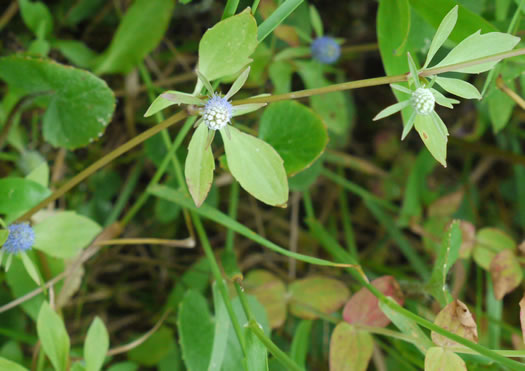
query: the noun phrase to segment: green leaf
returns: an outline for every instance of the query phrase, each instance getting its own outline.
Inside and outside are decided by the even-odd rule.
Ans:
[[[52,256],[59,258],[72,258],[83,248],[91,243],[101,230],[100,226],[90,219],[71,211],[63,211],[50,216],[34,227],[35,239],[34,247]]]
[[[110,45],[97,61],[94,69],[97,74],[114,73],[127,73],[148,55],[159,43],[162,39],[168,27],[172,14],[175,3],[173,0],[135,0],[124,16],[112,40]]]
[[[91,324],[88,330],[84,345],[84,356],[86,368],[86,371],[99,371],[102,367],[107,353],[109,349],[109,335],[103,321],[97,316]]]
[[[167,356],[174,346],[174,335],[172,329],[165,327],[161,327],[142,344],[128,352],[128,358],[133,361],[145,366],[152,367],[156,365]]]
[[[310,5],[310,20],[317,37],[319,37],[323,36],[323,24],[320,16],[317,10],[314,5]]]
[[[69,358],[70,341],[63,321],[57,313],[51,308],[47,302],[43,302],[37,320],[37,333],[44,352],[50,360],[56,370],[61,371],[66,371]]]
[[[14,55],[0,58],[0,77],[13,87],[22,90],[25,94],[38,93],[47,93],[42,99],[48,103],[46,112],[43,118],[43,137],[54,146],[75,149],[86,145],[101,136],[111,119],[115,106],[115,99],[112,91],[103,80],[86,71],[59,64],[50,60]]]
[[[46,5],[40,1],[34,2],[27,0],[19,0],[20,11],[24,22],[29,29],[40,39],[48,38],[53,30],[53,19],[51,13]]]
[[[458,16],[456,25],[448,38],[454,42],[458,43],[473,33],[481,29],[482,32],[494,32],[499,30],[496,27],[479,15],[466,8],[455,0],[442,0],[429,2],[428,0],[410,0],[411,7],[426,20],[429,24],[437,29],[440,24],[453,7],[458,6]]]
[[[377,35],[381,57],[387,75],[394,75],[404,73],[408,70],[407,60],[405,54],[408,36],[410,29],[410,6],[408,0],[380,0],[377,16]],[[395,94],[400,99],[404,95]]]
[[[233,96],[243,87],[247,80],[250,73],[250,67],[248,67],[236,78],[226,95],[223,98],[228,100]]]
[[[243,286],[246,290],[247,293],[256,297],[260,304],[264,306],[271,328],[278,328],[284,324],[286,317],[286,287],[282,280],[270,272],[263,270],[251,270],[246,276],[243,281]]]
[[[28,369],[12,361],[2,357],[0,357],[0,370],[11,371],[28,371]]]
[[[255,137],[241,132],[233,126],[228,127],[230,136],[227,135],[224,128],[220,130],[222,138],[224,143],[229,169],[234,177],[246,191],[259,200],[271,206],[280,206],[285,205],[288,199],[288,183],[285,170],[282,159],[276,151],[267,143]]]
[[[279,7],[259,26],[257,37],[259,42],[261,42],[285,20],[304,0],[286,0],[279,5]]]
[[[84,42],[76,40],[58,40],[53,42],[52,46],[60,51],[64,57],[68,59],[70,62],[79,67],[88,68],[92,66],[97,54],[87,46]]]
[[[451,50],[443,60],[437,64],[434,68],[441,67],[476,59],[511,50],[515,47],[521,39],[509,34],[497,32],[493,32],[481,35],[478,30],[458,44],[455,48]],[[491,69],[498,61],[485,63],[469,67],[461,68],[453,71],[455,72],[474,73],[480,73]]]
[[[36,266],[28,256],[25,252],[24,252],[20,254],[21,259],[26,270],[29,275],[37,285],[40,285],[41,283],[40,275]]]
[[[367,332],[358,330],[353,326],[344,322],[340,322],[335,328],[331,336],[330,345],[330,371],[344,371],[348,370],[357,371],[363,371],[367,370],[373,351],[373,337]]]
[[[183,358],[188,371],[195,371],[206,370],[209,364],[212,351],[213,343],[214,325],[206,300],[203,295],[193,290],[188,290],[185,295],[180,305],[177,319],[180,342]]]
[[[139,367],[137,363],[126,361],[124,362],[120,362],[115,364],[110,367],[109,367],[107,371],[137,371]]]
[[[456,354],[449,350],[445,349],[441,347],[432,347],[426,352],[425,356],[424,371],[435,371],[450,370],[459,371],[463,370],[467,371],[466,365],[462,358]]]
[[[293,101],[275,102],[267,107],[262,115],[259,127],[259,137],[270,145],[277,151],[284,161],[284,166],[288,175],[293,175],[303,170],[311,165],[323,152],[328,142],[328,136],[325,125],[322,121],[312,110],[297,102]]]
[[[249,327],[244,329],[246,348],[246,369],[252,371],[268,371],[268,356],[266,347],[259,339]]]
[[[290,353],[291,358],[300,366],[303,368],[306,368],[306,360],[309,347],[309,342],[313,321],[311,320],[301,320],[295,331],[291,346]]]
[[[476,235],[476,243],[474,247],[473,256],[474,259],[477,264],[486,270],[489,270],[490,264],[496,254],[506,249],[515,250],[516,248],[516,243],[508,234],[496,228],[487,227],[480,229]]]
[[[323,169],[323,161],[321,156],[309,167],[295,175],[289,178],[289,186],[292,191],[306,191],[317,179],[321,173]]]
[[[220,371],[226,351],[228,335],[230,331],[230,319],[223,300],[218,290],[216,281],[214,282],[212,288],[215,313],[215,326],[213,340],[213,345],[211,353],[210,360],[207,370],[210,371]]]
[[[149,117],[172,105],[176,104],[178,105],[183,104],[192,105],[203,105],[204,103],[202,100],[191,94],[170,90],[163,93],[159,96],[153,101],[144,115],[145,117]]]
[[[376,121],[394,114],[400,111],[409,105],[410,105],[410,100],[406,100],[394,104],[387,107],[378,113],[373,119],[373,121]],[[407,135],[410,130],[407,129]]]
[[[405,334],[410,336],[415,339],[414,345],[424,354],[429,348],[433,346],[433,343],[421,328],[413,321],[409,319],[405,316],[393,310],[386,304],[380,301],[379,306],[381,310],[400,331]],[[388,300],[395,303],[394,299],[390,297],[387,297],[387,301]]]
[[[443,132],[438,125],[444,125],[438,115],[434,112],[430,115],[416,115],[414,125],[425,145],[434,158],[446,168],[447,136],[443,134]]]
[[[497,133],[506,127],[512,116],[513,109],[517,103],[512,99],[505,93],[499,89],[493,89],[486,98],[486,101],[488,105],[488,110],[490,119],[494,133]]]
[[[48,187],[49,179],[49,167],[47,163],[48,162],[43,161],[33,169],[25,178],[29,180],[31,180],[47,188]]]
[[[0,229],[0,248],[7,240],[9,235],[9,231],[5,229]]]
[[[437,30],[431,43],[423,69],[427,67],[436,53],[447,39],[452,31],[457,22],[458,14],[458,7],[456,4],[443,19],[440,24]]]
[[[462,97],[466,99],[481,99],[481,95],[476,87],[465,81],[458,79],[441,77],[437,76],[435,80],[437,84],[441,86],[444,90],[452,94]]]
[[[204,34],[199,45],[199,55],[198,70],[210,81],[226,76],[238,73],[244,67],[252,61],[249,57],[254,51],[257,46],[257,25],[255,20],[248,9],[240,14],[239,14],[226,19],[218,23]]]
[[[0,214],[4,214],[6,223],[10,224],[10,223],[51,194],[49,190],[36,182],[22,178],[16,178],[8,178],[0,179]]]
[[[442,241],[441,247],[433,269],[431,277],[427,285],[431,293],[440,303],[443,306],[449,303],[452,298],[446,287],[446,279],[448,272],[458,258],[462,240],[462,234],[459,221],[454,221],[447,230]]]
[[[289,309],[292,314],[304,319],[314,319],[318,317],[318,312],[326,314],[330,314],[336,311],[344,305],[350,294],[348,288],[341,282],[335,279],[318,276],[313,276],[303,279],[297,280],[289,285],[290,304]]]
[[[205,200],[213,182],[213,172],[215,168],[215,162],[208,138],[209,132],[208,128],[205,124],[201,124],[194,133],[191,139],[188,149],[188,153],[185,164],[185,176],[189,191],[197,207],[199,207]]]

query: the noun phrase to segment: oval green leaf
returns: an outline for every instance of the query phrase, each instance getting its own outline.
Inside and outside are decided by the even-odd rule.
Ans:
[[[285,205],[288,199],[288,183],[285,170],[282,159],[272,146],[262,140],[247,134],[241,132],[234,127],[230,126],[225,129],[221,129],[221,135],[224,143],[229,169],[234,177],[246,191],[259,200],[271,206],[281,206]],[[229,129],[229,135],[224,131]]]
[[[214,159],[210,144],[208,140],[209,130],[205,124],[200,124],[191,139],[188,149],[188,153],[185,164],[185,175],[188,188],[191,195],[197,207],[198,207],[204,202],[213,182],[213,173],[215,166]]]
[[[330,371],[366,371],[374,349],[372,336],[366,332],[357,330],[355,327],[345,322],[340,322],[335,328],[332,334],[330,342]]]
[[[84,345],[84,351],[85,367],[86,371],[98,371],[102,368],[109,346],[109,334],[102,320],[97,315],[91,324],[88,330]]]
[[[261,270],[253,270],[248,273],[243,282],[243,285],[248,294],[255,296],[260,303],[264,306],[271,328],[277,328],[283,325],[286,318],[286,289],[283,281],[273,274],[267,271]]]
[[[261,118],[259,129],[259,137],[269,144],[277,151],[284,161],[284,166],[288,175],[293,175],[303,170],[311,165],[323,152],[328,142],[328,135],[324,124],[320,117],[315,114],[312,110],[297,102],[293,101],[275,102],[266,108]]]
[[[257,24],[249,9],[240,14],[228,18],[218,23],[204,34],[199,45],[199,56],[198,69],[207,79],[211,81],[221,77],[235,74],[252,61],[249,57],[254,51],[257,46]]]
[[[63,321],[57,313],[51,308],[47,302],[43,302],[37,320],[37,333],[43,349],[45,353],[50,360],[56,370],[66,370],[69,357],[70,341]]]
[[[47,93],[41,99],[47,101],[47,110],[43,118],[43,134],[45,139],[54,146],[75,149],[86,145],[101,136],[110,121],[115,108],[115,96],[105,81],[86,71],[59,64],[49,60],[14,55],[0,58],[0,78],[4,80],[11,86],[21,90],[26,94],[39,93]]]
[[[101,230],[100,226],[90,219],[71,211],[63,211],[47,218],[40,223],[34,226],[35,236],[35,240],[34,247],[52,256],[59,258],[69,258],[73,257],[83,248],[93,241],[93,240]]]
[[[8,224],[20,216],[51,194],[49,190],[41,185],[31,180],[22,178],[16,178],[8,178],[0,179],[0,214],[5,215],[5,220]]]

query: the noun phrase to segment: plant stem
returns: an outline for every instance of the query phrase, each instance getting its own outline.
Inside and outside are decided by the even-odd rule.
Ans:
[[[179,111],[179,112],[165,120],[161,123],[149,129],[138,135],[103,157],[78,174],[67,182],[52,194],[34,207],[18,218],[16,222],[27,220],[37,212],[52,202],[56,200],[94,173],[120,156],[143,142],[163,130],[179,122],[187,117],[188,113],[185,111]]]
[[[228,0],[225,6],[221,20],[223,20],[234,15],[236,13],[238,5],[239,5],[239,0]]]
[[[223,280],[219,267],[214,255],[210,244],[200,218],[194,212],[190,212],[197,234],[201,241],[203,249],[208,260],[213,274],[218,286],[220,292],[229,315],[242,350],[244,355],[246,356],[246,351],[244,337],[239,323],[228,295],[228,292]]]
[[[237,213],[239,198],[239,185],[235,180],[231,185],[230,196],[230,200],[228,214],[234,221],[237,217]],[[234,242],[235,231],[232,229],[228,229],[226,235],[225,250],[228,251],[233,252]]]
[[[257,322],[253,320],[248,322],[248,326],[259,339],[266,347],[273,356],[280,362],[284,365],[287,370],[305,371],[299,366],[285,353],[268,338],[264,333]]]
[[[409,73],[399,75],[380,77],[347,82],[314,89],[308,89],[282,94],[270,96],[244,99],[231,102],[235,105],[251,103],[269,103],[283,100],[304,98],[314,95],[325,94],[338,91],[348,90],[381,85],[399,82],[407,81]],[[443,67],[427,69],[419,72],[419,76],[426,77],[446,72],[450,72],[472,66],[517,56],[525,54],[525,48],[518,49],[468,61],[449,65]]]

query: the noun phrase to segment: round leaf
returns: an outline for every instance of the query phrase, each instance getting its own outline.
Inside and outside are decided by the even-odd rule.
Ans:
[[[478,265],[487,270],[489,270],[490,264],[492,260],[497,253],[506,249],[515,250],[516,248],[516,244],[512,238],[504,232],[496,228],[492,228],[491,227],[480,229],[475,238],[476,242],[474,248],[473,255],[474,259]]]
[[[317,312],[321,312],[325,314],[333,313],[341,307],[347,299],[350,293],[348,289],[344,284],[337,280],[318,276],[315,276],[295,281],[289,286],[290,300],[290,312],[299,317],[305,319],[314,319],[318,317]]]
[[[366,371],[374,349],[372,336],[366,332],[357,330],[355,327],[344,322],[340,322],[335,328],[332,334],[330,342],[330,371]]]
[[[286,302],[285,298],[286,290],[285,286],[281,279],[269,272],[262,270],[256,270],[249,272],[243,282],[247,293],[255,296],[259,302],[263,305],[266,311],[268,319],[272,328],[278,328],[283,324],[286,318]]]
[[[279,154],[283,158],[286,171],[288,175],[293,175],[303,170],[311,165],[323,152],[328,142],[328,137],[326,128],[320,117],[315,114],[312,110],[297,102],[293,101],[284,101],[271,104],[264,112],[261,118],[259,129],[259,137],[271,145]]]
[[[59,64],[50,60],[14,55],[0,58],[0,77],[13,87],[19,89],[28,94],[35,93],[47,93],[44,97],[48,102],[47,110],[43,119],[43,137],[54,146],[73,149],[85,146],[102,135],[112,116],[115,106],[115,97],[105,81],[86,71]]]
[[[282,159],[272,146],[262,140],[247,134],[241,132],[237,129],[231,126],[226,129],[229,130],[229,136],[225,129],[221,129],[221,134],[224,144],[229,169],[235,178],[245,190],[256,198],[265,203],[272,206],[281,206],[287,203],[288,197],[288,183],[285,170]]]
[[[0,179],[0,214],[4,214],[7,223],[12,221],[50,195],[51,192],[46,188],[30,179],[14,178],[8,178]]]

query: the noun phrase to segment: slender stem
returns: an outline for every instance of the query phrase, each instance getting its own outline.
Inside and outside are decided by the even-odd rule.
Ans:
[[[234,283],[235,288],[246,316],[248,320],[248,321],[255,320],[255,317],[252,312],[243,289],[240,285],[237,279]]]
[[[230,200],[228,214],[234,221],[237,217],[237,213],[239,198],[239,185],[235,180],[231,185],[230,196]],[[233,252],[235,231],[229,228],[226,235],[225,250]]]
[[[504,83],[503,79],[500,74],[496,81],[497,87],[501,90],[506,94],[523,109],[525,110],[525,100],[512,90]]]
[[[319,88],[301,90],[294,92],[270,96],[244,99],[231,102],[235,105],[251,103],[269,103],[283,100],[304,98],[314,95],[325,94],[338,91],[348,90],[387,84],[398,82],[407,81],[409,73],[399,75],[380,77],[347,82]],[[518,49],[468,61],[449,65],[442,67],[427,69],[420,72],[418,76],[426,77],[442,73],[454,71],[481,64],[500,60],[525,54],[525,48]]]
[[[214,255],[210,244],[200,218],[194,212],[190,212],[197,234],[201,241],[203,249],[208,260],[220,292],[229,315],[242,350],[244,355],[246,356],[246,351],[244,337],[240,325],[233,309],[233,307],[229,298],[228,292],[221,274],[220,269]]]
[[[236,13],[239,4],[239,0],[228,0],[224,9],[223,14],[221,19],[225,19],[232,16]]]
[[[304,371],[301,367],[296,364],[291,358],[269,339],[264,333],[257,322],[252,320],[247,324],[250,329],[259,339],[266,347],[273,356],[280,362],[284,365],[287,370]]]
[[[18,217],[17,222],[30,219],[29,218],[50,203],[56,200],[94,173],[120,156],[161,131],[179,122],[188,116],[187,111],[179,111],[179,112],[165,120],[161,123],[149,129],[138,135],[103,157],[78,174],[67,182],[52,194],[27,212],[19,218]]]

